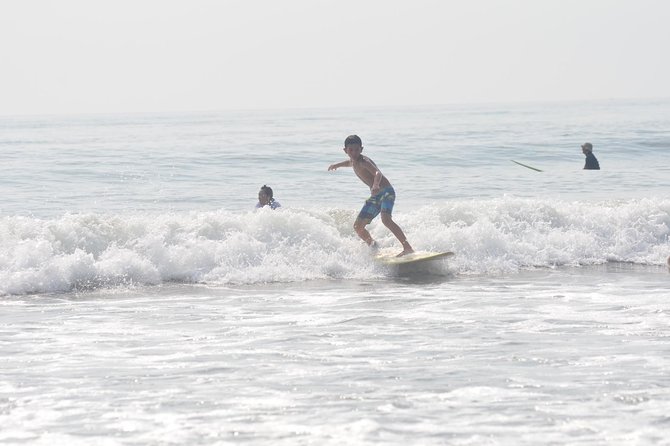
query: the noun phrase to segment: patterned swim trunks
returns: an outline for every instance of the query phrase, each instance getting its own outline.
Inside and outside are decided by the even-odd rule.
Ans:
[[[365,203],[358,216],[358,219],[370,222],[381,212],[391,215],[395,199],[395,191],[391,186],[383,189],[376,195],[369,198]]]

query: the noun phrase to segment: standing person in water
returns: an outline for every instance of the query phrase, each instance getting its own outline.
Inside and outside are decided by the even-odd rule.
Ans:
[[[395,192],[391,184],[371,159],[362,154],[363,147],[361,138],[356,135],[346,137],[344,151],[348,155],[349,159],[329,166],[328,171],[335,170],[341,167],[352,167],[356,175],[370,188],[371,196],[367,199],[354,224],[354,228],[359,237],[367,243],[372,249],[377,249],[377,244],[365,227],[380,213],[382,222],[402,244],[403,250],[398,256],[402,256],[414,252],[401,228],[392,220],[392,213],[395,197]]]
[[[583,154],[586,156],[584,170],[600,170],[599,162],[593,154],[593,146],[590,142],[586,142],[581,146]]]
[[[258,202],[256,205],[256,209],[261,208],[265,206],[269,206],[273,210],[279,207],[281,207],[280,203],[273,198],[273,189],[266,185],[263,185],[260,190],[258,194]]]

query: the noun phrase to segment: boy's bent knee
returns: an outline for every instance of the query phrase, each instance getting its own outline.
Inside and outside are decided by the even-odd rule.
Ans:
[[[390,223],[393,223],[393,220],[391,214],[382,212],[384,213],[381,213],[381,219],[382,223],[386,225]]]
[[[357,219],[354,223],[353,228],[357,231],[364,228],[369,222],[366,221],[361,219]]]

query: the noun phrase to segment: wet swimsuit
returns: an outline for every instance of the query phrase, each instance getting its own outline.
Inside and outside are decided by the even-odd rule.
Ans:
[[[381,211],[390,215],[394,206],[395,194],[394,188],[389,186],[383,189],[376,195],[369,198],[365,203],[358,216],[358,219],[363,220],[370,221],[376,217]]]
[[[585,164],[584,169],[589,170],[600,170],[600,167],[598,162],[595,156],[591,153],[587,153],[586,156]]]

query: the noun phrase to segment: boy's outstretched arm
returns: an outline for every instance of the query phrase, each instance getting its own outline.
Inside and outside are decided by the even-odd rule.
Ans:
[[[333,164],[328,167],[328,171],[335,170],[338,168],[343,167],[351,167],[351,160],[347,160],[342,162],[334,164]]]

